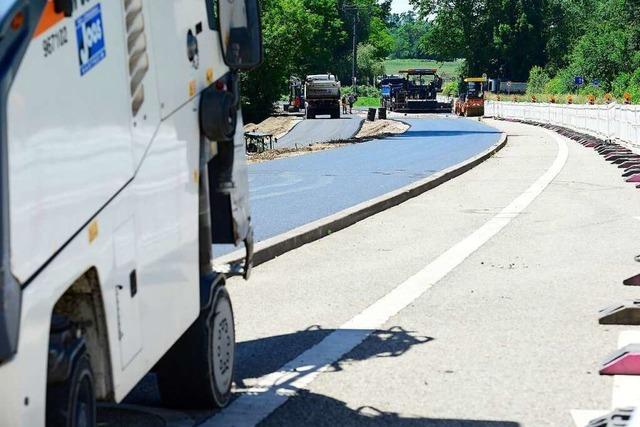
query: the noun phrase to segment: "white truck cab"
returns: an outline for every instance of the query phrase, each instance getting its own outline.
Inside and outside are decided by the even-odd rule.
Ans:
[[[207,408],[225,405],[230,397],[235,342],[232,306],[224,286],[225,277],[211,269],[212,243],[245,244],[247,254],[242,271],[248,277],[253,247],[248,201],[248,184],[239,107],[238,71],[257,67],[262,57],[258,4],[256,0],[6,0],[0,3],[0,388],[0,426],[66,426],[95,424],[96,400],[120,401],[151,368],[156,371],[163,401],[167,406]]]

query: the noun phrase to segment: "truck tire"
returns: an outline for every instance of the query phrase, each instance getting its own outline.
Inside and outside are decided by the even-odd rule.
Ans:
[[[331,113],[331,118],[334,119],[340,119],[340,110],[341,109],[337,108]]]
[[[308,108],[306,111],[306,119],[315,119],[316,114],[314,113],[316,112]]]
[[[68,321],[65,317],[54,315],[50,337],[47,386],[46,405],[46,425],[50,427],[63,427],[92,426],[96,425],[96,404],[93,374],[83,338],[78,333],[78,329]]]
[[[210,304],[202,309],[198,318],[157,364],[156,371],[161,398],[164,405],[182,409],[207,409],[224,407],[230,400],[233,375],[235,346],[235,335],[233,311],[229,295],[223,284],[219,284],[212,290],[213,296]]]

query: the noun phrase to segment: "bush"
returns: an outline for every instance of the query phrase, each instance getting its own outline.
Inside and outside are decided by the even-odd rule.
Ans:
[[[458,93],[459,88],[458,87],[458,82],[456,81],[450,81],[443,86],[442,94],[446,96],[456,96]]]
[[[562,94],[571,92],[574,88],[574,74],[571,70],[567,69],[563,69],[558,72],[556,76],[551,79],[545,84],[544,89],[544,93],[555,94]]]
[[[621,73],[613,80],[612,85],[612,92],[615,97],[620,98],[623,96],[630,84],[631,80],[631,73]]]
[[[532,94],[541,93],[545,91],[545,87],[550,82],[550,78],[546,71],[541,67],[535,66],[530,69],[528,82],[527,87],[527,93]]]
[[[625,92],[629,92],[631,94],[633,103],[640,102],[640,69],[636,69],[633,73],[622,73],[617,76],[612,83],[612,91],[615,97],[621,98]]]
[[[595,86],[591,84],[590,84],[581,88],[578,92],[578,94],[586,96],[590,95],[594,95],[597,98],[603,98],[606,92],[601,86]]]
[[[377,87],[373,86],[367,86],[363,85],[361,86],[357,86],[357,93],[359,97],[369,97],[378,98],[380,95],[380,91]],[[352,86],[342,86],[341,89],[341,95],[347,95],[353,92]]]

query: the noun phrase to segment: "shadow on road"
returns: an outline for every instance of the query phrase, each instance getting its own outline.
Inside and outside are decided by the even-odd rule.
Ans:
[[[259,427],[282,426],[296,426],[300,425],[317,427],[352,426],[360,426],[373,427],[377,426],[422,427],[519,427],[520,423],[508,421],[445,419],[428,418],[405,416],[392,412],[385,412],[370,406],[365,406],[354,409],[347,406],[345,402],[326,396],[313,393],[306,391],[302,391],[260,424]]]
[[[238,390],[250,387],[246,380],[258,378],[275,371],[304,352],[320,342],[336,330],[322,328],[315,325],[303,330],[288,334],[274,336],[238,343],[236,347],[235,386]],[[157,419],[157,409],[162,409],[155,374],[150,373],[142,379],[124,400],[124,405],[111,405],[101,408],[99,416],[103,426],[112,427],[130,425],[145,425],[147,421],[151,427]],[[327,373],[342,371],[347,364],[379,357],[397,357],[403,355],[414,346],[432,341],[431,337],[419,336],[398,326],[384,330],[375,330],[359,345],[331,366]],[[200,411],[179,412],[175,414],[191,419],[196,423],[213,415],[216,411]],[[380,413],[384,416],[375,422],[392,423],[392,415]],[[361,329],[356,331],[340,329],[339,334],[362,333]],[[291,425],[303,425],[308,423],[293,419]],[[370,422],[369,415],[360,421]],[[327,401],[318,401],[318,404],[327,405]],[[462,426],[476,426],[473,424],[458,424]],[[346,425],[339,420],[337,425]],[[242,394],[236,393],[234,399]],[[297,388],[291,391],[300,392]],[[309,408],[315,412],[317,408]],[[169,409],[166,413],[172,413]]]
[[[245,378],[257,378],[275,371],[282,366],[319,342],[334,331],[334,329],[323,329],[315,325],[304,330],[289,334],[275,336],[238,343],[236,350],[235,381],[237,387],[241,388],[245,387]],[[375,357],[399,357],[413,346],[431,341],[433,338],[414,335],[412,331],[408,331],[398,326],[387,330],[378,330],[371,332],[370,336],[362,343],[335,363],[328,372],[342,370],[342,365],[355,361],[360,361]],[[347,335],[349,331],[344,331]]]

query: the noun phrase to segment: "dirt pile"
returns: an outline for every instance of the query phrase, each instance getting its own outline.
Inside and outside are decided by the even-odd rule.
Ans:
[[[277,116],[273,117],[270,117],[258,124],[249,123],[244,125],[244,132],[260,132],[274,135],[276,138],[280,138],[287,133],[298,123],[302,120],[300,117],[288,116]]]
[[[396,120],[382,119],[383,120],[369,121],[365,121],[361,129],[355,137],[358,138],[370,138],[387,134],[400,134],[406,132],[410,126],[405,123]]]
[[[318,151],[322,151],[362,142],[358,140],[353,140],[346,142],[338,142],[318,143],[306,146],[295,148],[277,148],[272,150],[268,150],[261,153],[248,154],[247,159],[248,163],[258,163],[276,159],[296,156]]]
[[[406,132],[410,126],[402,122],[394,120],[378,120],[373,122],[365,121],[361,129],[356,136],[348,140],[336,141],[322,143],[318,143],[307,146],[302,146],[295,148],[277,148],[260,153],[247,154],[248,163],[257,163],[276,159],[301,155],[313,152],[321,151],[359,143],[363,143],[377,137],[383,137],[388,135],[399,134]]]

